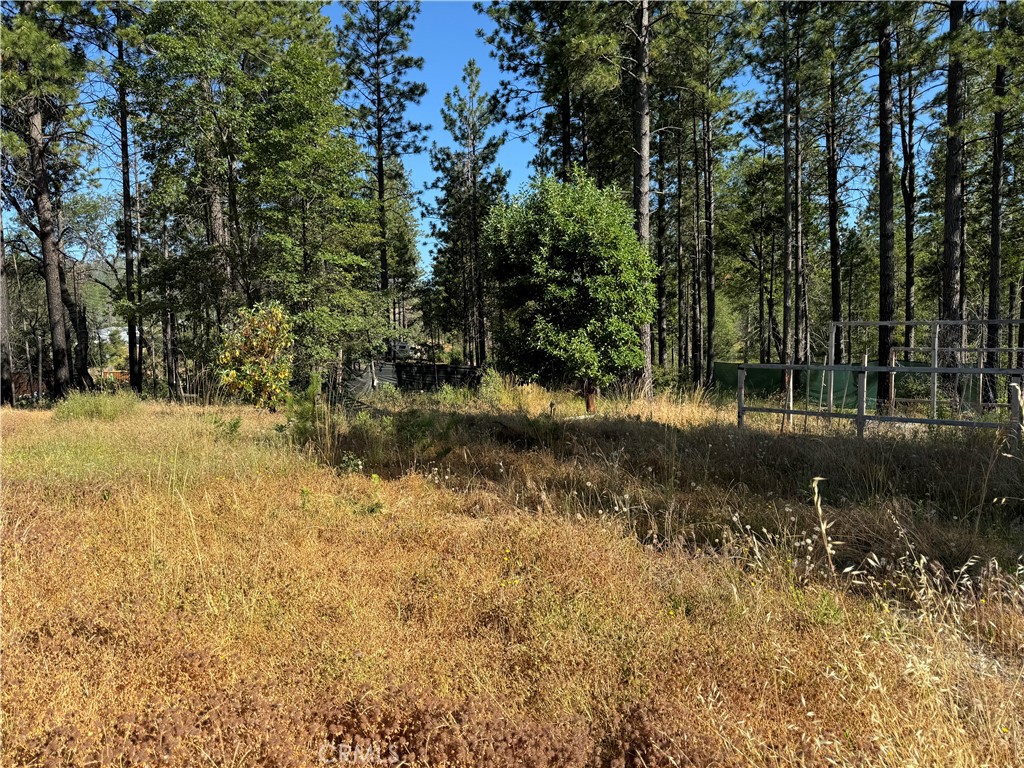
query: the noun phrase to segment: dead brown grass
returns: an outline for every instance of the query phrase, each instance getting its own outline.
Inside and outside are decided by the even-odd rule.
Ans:
[[[282,418],[229,408],[215,411],[148,405],[115,421],[55,421],[50,413],[3,411],[3,727],[3,763],[14,765],[312,765],[336,763],[496,766],[673,765],[1012,765],[1024,760],[1020,581],[997,571],[960,589],[909,584],[916,601],[886,599],[795,566],[801,532],[758,537],[736,524],[720,526],[718,546],[701,551],[690,536],[641,542],[629,509],[597,515],[567,505],[599,465],[606,467],[601,494],[651,474],[629,464],[632,433],[622,433],[624,474],[612,475],[605,450],[576,478],[558,478],[565,457],[544,441],[567,439],[536,420],[512,421],[509,433],[471,448],[449,440],[464,427],[428,419],[411,434],[367,423],[344,436],[366,461],[366,472],[338,472],[305,459],[273,428]],[[478,469],[496,459],[517,474],[504,484]],[[693,514],[718,521],[699,506],[728,496],[691,497]],[[917,571],[906,565],[879,578],[914,579]],[[410,450],[421,453],[404,468],[393,454]],[[660,465],[646,483],[668,482]]]

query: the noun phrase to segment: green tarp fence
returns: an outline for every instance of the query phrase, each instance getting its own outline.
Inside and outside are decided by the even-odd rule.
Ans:
[[[794,384],[794,401],[799,403],[805,400],[812,406],[826,406],[828,401],[828,373],[820,370],[798,370]],[[781,393],[783,389],[783,370],[748,369],[745,381],[745,389],[749,396],[768,396]],[[857,388],[857,369],[838,370],[833,373],[833,407],[838,410],[845,409],[856,410]],[[895,378],[897,398],[927,397],[928,374],[909,371],[905,373],[897,372]],[[714,383],[717,389],[736,390],[738,386],[737,374],[740,363],[715,362],[714,367]],[[877,398],[878,378],[881,374],[872,371],[867,377],[867,400],[872,407]],[[977,386],[976,377],[971,377],[964,382],[968,388]],[[923,363],[902,363],[909,369],[928,366]],[[878,365],[875,361],[868,365]]]
[[[775,393],[781,393],[783,386],[783,372],[779,370],[756,370],[747,370],[745,382],[745,389],[748,394],[755,396],[768,396]],[[738,389],[738,378],[737,374],[740,363],[715,362],[713,368],[714,385],[716,389],[733,390]]]

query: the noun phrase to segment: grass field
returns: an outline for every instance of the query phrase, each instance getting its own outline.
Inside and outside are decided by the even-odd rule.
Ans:
[[[765,424],[737,433],[730,410],[701,399],[661,398],[651,405],[605,400],[596,419],[575,419],[582,408],[566,396],[490,383],[475,398],[449,389],[436,396],[378,396],[374,412],[346,417],[297,408],[288,416],[232,407],[202,409],[125,400],[78,400],[55,411],[3,411],[2,764],[7,765],[113,765],[788,766],[793,765],[1006,766],[1024,763],[1024,597],[1020,568],[1024,462],[991,436],[883,435],[864,441],[836,431],[782,436]]]

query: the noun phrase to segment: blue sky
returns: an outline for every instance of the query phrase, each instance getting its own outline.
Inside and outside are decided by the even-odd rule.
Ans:
[[[411,120],[431,125],[427,141],[445,145],[450,140],[441,123],[440,112],[444,97],[460,81],[465,64],[473,57],[481,69],[481,84],[489,92],[496,90],[501,76],[496,60],[490,57],[490,47],[475,33],[481,28],[490,31],[493,27],[488,17],[475,11],[472,2],[459,0],[426,0],[422,5],[412,36],[411,54],[424,58],[424,68],[415,75],[416,79],[427,84],[427,92],[419,105],[410,105],[407,114]],[[519,140],[509,139],[499,153],[499,163],[509,174],[509,189],[514,192],[529,179],[531,171],[528,165],[534,154],[533,146]],[[405,163],[415,189],[420,190],[433,179],[428,153],[406,156]],[[422,267],[429,268],[430,238],[425,236],[428,229],[427,222],[423,222],[420,249]],[[342,15],[340,7],[331,4],[324,11],[335,24],[340,23]]]

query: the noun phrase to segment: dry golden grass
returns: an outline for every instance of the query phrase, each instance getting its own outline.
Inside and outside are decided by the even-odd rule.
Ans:
[[[835,574],[790,562],[824,545],[794,529],[757,537],[728,519],[756,503],[758,486],[739,498],[710,469],[689,467],[685,435],[661,451],[683,456],[645,470],[653,422],[631,421],[628,405],[604,403],[609,418],[564,429],[550,425],[550,395],[538,391],[510,407],[531,414],[466,423],[471,407],[423,401],[412,427],[399,416],[343,422],[328,449],[335,460],[348,450],[366,462],[363,472],[336,471],[306,459],[275,428],[284,418],[235,408],[199,409],[146,404],[111,421],[55,420],[51,413],[2,411],[3,763],[13,765],[318,765],[329,761],[384,765],[393,755],[409,765],[725,765],[1013,765],[1024,761],[1020,580],[997,571],[939,590],[912,564],[859,579],[876,583],[860,587]],[[708,532],[722,512],[697,507],[728,502],[717,547],[697,547],[692,525],[652,542],[625,494],[642,492],[644,515],[653,509],[657,485],[666,503],[682,493]],[[655,417],[676,427],[725,430],[729,417],[706,404],[665,403]],[[690,471],[707,473],[709,491],[689,486]],[[605,498],[623,500],[624,509],[593,510]],[[881,579],[907,581],[886,597]],[[575,499],[600,480],[592,503]],[[608,440],[621,442],[622,454],[611,457]],[[509,405],[496,400],[483,409],[492,414]]]

